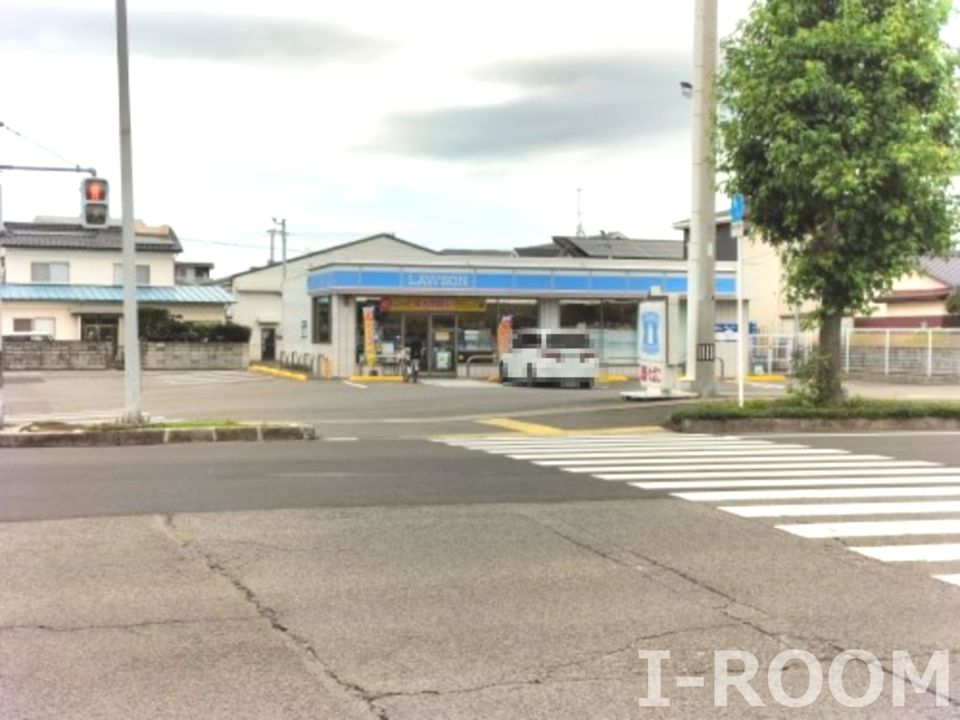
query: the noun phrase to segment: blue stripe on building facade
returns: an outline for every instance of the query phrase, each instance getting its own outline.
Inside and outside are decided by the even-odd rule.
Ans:
[[[310,294],[333,293],[363,293],[404,292],[451,296],[504,293],[562,297],[567,294],[592,295],[599,297],[642,297],[659,288],[659,292],[684,294],[687,290],[687,278],[682,275],[652,274],[642,272],[614,274],[575,273],[565,270],[541,272],[522,271],[494,271],[470,268],[447,271],[437,271],[410,269],[377,270],[334,268],[312,273],[307,277],[307,289]],[[718,294],[734,294],[736,289],[735,277],[719,276],[716,280],[715,289]]]

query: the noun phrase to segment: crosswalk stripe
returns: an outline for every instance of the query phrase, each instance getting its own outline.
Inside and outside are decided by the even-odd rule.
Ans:
[[[936,487],[905,487],[805,489],[744,491],[701,491],[672,493],[673,497],[696,502],[715,502],[808,499],[867,498],[941,496],[960,496],[960,485]]]
[[[710,480],[695,480],[695,478],[719,479],[726,478],[811,478],[824,475],[843,476],[855,476],[865,474],[864,468],[873,475],[899,474],[908,469],[915,474],[926,474],[935,475],[945,472],[957,473],[957,469],[930,467],[933,463],[922,461],[890,461],[874,463],[863,463],[856,469],[847,470],[828,467],[799,470],[771,470],[758,465],[755,470],[745,467],[737,471],[713,471],[693,473],[687,471],[679,472],[632,472],[615,470],[612,474],[595,475],[602,480],[621,481],[649,480],[648,481],[669,480],[686,481],[677,483],[672,487],[711,487],[702,483]]]
[[[792,457],[823,456],[845,456],[847,451],[827,449],[788,450],[774,448],[759,450],[715,451],[696,451],[684,453],[684,458],[701,458],[716,459],[725,458],[776,457],[788,460]],[[621,463],[626,458],[675,458],[674,453],[655,451],[621,452],[608,453],[587,453],[580,455],[570,455],[568,459],[535,460],[534,464],[545,466],[557,466],[600,465]],[[532,459],[537,456],[510,455],[509,457],[521,459]],[[558,459],[567,456],[550,456]]]
[[[483,450],[489,454],[515,456],[522,457],[526,459],[532,457],[552,457],[564,454],[576,454],[570,448],[540,449],[534,450],[523,447],[517,448],[500,448],[492,450]],[[697,450],[704,451],[714,450],[717,446],[697,444],[690,446],[661,445],[655,450],[661,454],[668,452],[678,455]],[[726,445],[729,449],[749,450],[753,449],[760,450],[770,447],[769,443],[745,443],[733,442]],[[639,448],[629,445],[623,445],[604,449],[625,452],[633,451],[644,452],[645,448]],[[598,449],[591,446],[585,449],[592,452]]]
[[[960,512],[960,501],[937,501],[918,502],[809,504],[791,505],[767,505],[721,506],[717,509],[745,518],[822,516],[900,514],[952,513]]]
[[[461,446],[466,445],[480,447],[492,447],[503,445],[551,446],[575,443],[588,444],[601,444],[623,442],[629,442],[640,444],[656,445],[666,441],[674,443],[697,442],[706,440],[715,441],[726,441],[742,439],[737,436],[683,435],[665,433],[657,436],[645,435],[605,435],[587,436],[535,437],[525,438],[514,435],[508,436],[444,440],[438,440],[448,445]]]
[[[694,458],[672,458],[668,460],[662,458],[629,460],[627,464],[618,466],[600,462],[585,466],[564,466],[565,471],[579,473],[647,471],[677,468],[694,471],[704,468],[709,469],[715,467],[719,470],[770,468],[782,468],[814,469],[851,467],[854,463],[858,468],[887,467],[895,462],[884,456],[865,456],[844,456],[825,458],[817,456],[788,458],[776,457],[759,458],[748,463],[744,463],[744,458],[718,458],[714,459]]]
[[[910,468],[925,469],[936,464],[925,461],[878,461],[858,463],[857,469],[842,469],[849,466],[839,462],[817,462],[805,464],[802,469],[771,470],[769,466],[762,463],[751,463],[726,465],[722,471],[697,472],[693,474],[688,470],[677,472],[658,472],[660,468],[668,469],[673,465],[664,465],[647,468],[637,466],[607,467],[595,470],[614,474],[597,475],[603,480],[664,480],[696,477],[703,478],[776,477],[804,477],[827,474],[842,475],[863,475],[865,469],[871,472],[883,473],[885,468],[889,468],[891,472],[897,472],[897,468]],[[573,468],[574,472],[585,472],[585,468]],[[790,465],[795,468],[800,466]]]
[[[776,528],[801,537],[816,539],[847,537],[871,537],[917,535],[942,535],[960,532],[960,519],[938,519],[932,520],[875,521],[797,524],[776,525]]]
[[[953,575],[948,574],[944,575],[934,575],[933,577],[944,582],[950,583],[955,585],[960,586],[960,574],[955,574]]]
[[[901,545],[883,546],[849,547],[849,549],[862,555],[878,560],[888,562],[939,562],[960,560],[960,543]]]
[[[941,483],[946,484],[960,482],[960,476],[955,468],[934,468],[913,470],[914,475],[904,476],[902,470],[890,470],[897,474],[886,477],[879,476],[882,471],[874,471],[867,477],[839,477],[837,472],[830,473],[828,477],[806,477],[726,480],[630,482],[631,486],[647,490],[664,490],[692,488],[748,488],[814,486],[928,484]],[[620,478],[597,475],[601,479],[622,479]],[[950,473],[938,477],[938,473]]]

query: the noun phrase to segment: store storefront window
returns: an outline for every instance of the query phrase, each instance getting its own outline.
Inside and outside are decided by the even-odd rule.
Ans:
[[[312,336],[312,342],[316,344],[326,344],[331,342],[331,296],[320,296],[313,298],[313,308],[312,317],[313,321]]]
[[[575,329],[587,332],[602,362],[611,365],[633,365],[637,359],[637,321],[638,305],[636,301],[561,301],[561,327],[565,329]]]

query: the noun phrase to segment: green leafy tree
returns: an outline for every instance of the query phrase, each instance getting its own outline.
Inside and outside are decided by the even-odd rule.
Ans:
[[[957,227],[958,205],[949,187],[960,166],[960,116],[955,78],[959,57],[939,38],[952,4],[942,0],[759,0],[722,49],[724,63],[718,75],[718,170],[726,174],[726,189],[749,197],[750,221],[783,258],[789,302],[815,301],[814,321],[819,324],[820,351],[828,361],[823,401],[838,401],[843,392],[835,377],[840,365],[841,320],[846,314],[866,309],[871,299],[889,290],[894,280],[912,269],[919,254],[944,254]]]

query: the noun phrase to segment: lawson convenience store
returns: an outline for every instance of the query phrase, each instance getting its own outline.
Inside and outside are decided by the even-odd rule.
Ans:
[[[587,331],[604,366],[635,371],[637,363],[638,302],[650,295],[675,294],[681,297],[681,317],[687,285],[684,261],[503,257],[482,258],[449,256],[431,263],[418,260],[387,263],[370,260],[346,263],[336,262],[311,268],[304,277],[291,279],[284,289],[284,345],[287,350],[329,358],[334,377],[368,372],[373,354],[372,368],[390,373],[402,348],[419,350],[425,373],[464,377],[469,366],[490,366],[497,347],[497,330],[506,317],[515,329],[534,327]],[[718,323],[735,319],[735,284],[733,263],[717,263]],[[365,313],[367,317],[367,341],[373,333],[375,347],[365,346]]]

